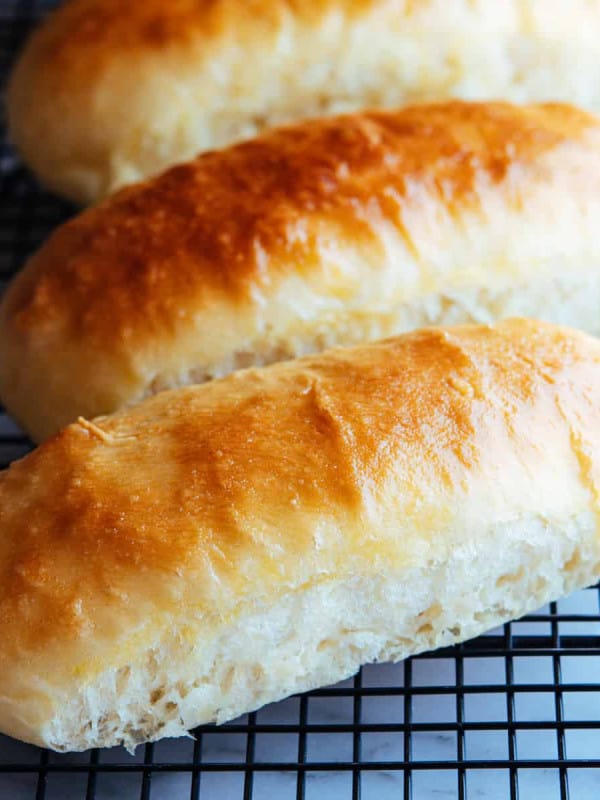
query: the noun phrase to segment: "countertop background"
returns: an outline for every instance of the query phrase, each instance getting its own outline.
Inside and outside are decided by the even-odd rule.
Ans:
[[[139,748],[132,757],[121,748],[80,754],[56,755],[0,736],[0,800],[270,800],[303,799],[336,800],[401,800],[541,798],[545,800],[597,800],[600,796],[600,609],[598,588],[591,588],[553,604],[528,617],[461,646],[411,659],[401,664],[368,666],[350,681],[270,706],[221,728],[208,726],[195,732],[195,738],[170,740]],[[42,191],[19,164],[6,140],[0,118],[0,290],[51,230],[75,210]],[[42,13],[56,4],[56,0],[0,0],[0,82],[29,30]],[[0,408],[0,468],[27,452],[31,445]]]

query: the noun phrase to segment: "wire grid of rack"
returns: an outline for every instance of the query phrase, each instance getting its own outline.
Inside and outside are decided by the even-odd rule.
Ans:
[[[287,798],[363,798],[421,800],[428,798],[552,798],[584,800],[600,797],[600,589],[595,586],[471,642],[392,665],[369,666],[347,682],[286,700],[221,727],[205,726],[195,731],[193,738],[142,746],[131,756],[121,748],[60,756],[0,736],[0,798],[48,800],[108,800],[189,798],[193,800]],[[0,289],[54,227],[75,210],[41,190],[18,163],[3,135],[0,147]],[[54,2],[0,0],[0,67],[3,76],[30,28]],[[0,408],[0,467],[27,452],[31,445]]]

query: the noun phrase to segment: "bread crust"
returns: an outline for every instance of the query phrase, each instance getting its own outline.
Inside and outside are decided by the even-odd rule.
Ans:
[[[296,690],[343,678],[365,661],[395,657],[469,637],[595,579],[600,568],[600,342],[574,331],[525,320],[485,326],[424,330],[395,339],[235,374],[209,384],[162,393],[127,412],[71,425],[0,475],[0,730],[55,749],[80,749],[179,734],[202,722],[225,719]]]
[[[87,204],[126,184],[139,180],[206,150],[248,137],[275,123],[370,107],[394,107],[406,103],[456,98],[486,100],[500,98],[520,102],[562,100],[600,111],[600,64],[597,58],[597,42],[600,37],[600,0],[365,0],[155,0],[124,4],[118,0],[71,0],[55,11],[31,38],[16,66],[7,92],[11,135],[28,164],[51,189]]]
[[[467,104],[458,102],[386,112],[373,112],[308,122],[273,131],[252,141],[203,156],[147,182],[125,190],[58,229],[14,281],[0,308],[0,397],[33,438],[40,440],[78,417],[111,412],[159,390],[224,375],[236,368],[290,358],[331,347],[380,338],[424,325],[490,321],[510,315],[535,316],[600,333],[600,252],[596,244],[600,221],[600,126],[596,118],[568,106],[550,105],[522,108],[504,104]]]

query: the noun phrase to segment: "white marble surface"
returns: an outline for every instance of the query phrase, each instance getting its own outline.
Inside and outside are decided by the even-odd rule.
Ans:
[[[563,697],[565,720],[598,722],[592,730],[566,730],[567,756],[572,759],[600,758],[600,656],[561,656],[562,682],[572,685],[594,683],[599,691],[566,692]],[[411,735],[411,756],[413,763],[431,760],[448,761],[448,771],[414,770],[412,782],[412,800],[439,800],[458,797],[454,760],[458,749],[455,732],[435,731]],[[223,772],[202,773],[200,800],[243,800],[244,773],[227,772],[228,764],[245,762],[246,734],[224,729],[203,736],[202,760],[223,763]],[[505,660],[500,656],[491,658],[464,658],[464,680],[466,687],[493,683],[499,691],[487,693],[465,692],[464,707],[465,721],[506,722]],[[551,657],[514,657],[514,684],[547,685],[549,690],[521,692],[515,694],[515,718],[520,722],[553,721],[555,717],[554,697],[549,689],[554,677]],[[307,734],[307,762],[346,762],[352,759],[352,733],[320,733],[316,731]],[[307,772],[305,800],[345,800],[351,797],[352,777],[350,772]],[[456,695],[442,693],[412,695],[412,722],[439,723],[456,721]],[[508,757],[507,733],[491,729],[467,733],[465,738],[466,758],[485,764]],[[504,800],[510,795],[507,770],[476,769],[467,772],[467,797],[482,800]],[[284,763],[297,761],[298,734],[292,733],[256,734],[254,761]],[[361,762],[402,760],[404,752],[403,733],[372,732],[361,735]],[[412,685],[419,687],[451,687],[456,679],[454,658],[442,659],[420,659],[412,661]],[[400,800],[403,796],[402,772],[374,770],[361,773],[362,800]],[[308,704],[308,724],[352,724],[352,697],[312,697]],[[296,797],[296,772],[254,773],[253,800],[284,800]],[[556,730],[523,730],[516,733],[517,758],[546,760],[557,756]],[[560,797],[558,774],[553,769],[519,770],[520,797],[550,800]],[[363,697],[361,722],[375,724],[404,721],[404,697],[389,695]],[[140,795],[140,775],[112,773],[98,775],[96,800],[136,800]],[[191,779],[190,773],[153,773],[150,800],[183,800],[190,797]],[[84,800],[87,775],[57,773],[50,773],[45,800]],[[32,800],[36,797],[37,775],[0,773],[0,800]],[[569,770],[570,800],[597,800],[600,796],[600,770]],[[369,666],[363,672],[364,687],[403,687],[404,664]],[[297,725],[300,699],[292,698],[259,711],[257,723]],[[154,754],[154,762],[191,762],[194,743],[188,738],[157,743]],[[39,750],[0,736],[0,763],[39,763]],[[559,611],[566,614],[598,614],[598,592],[590,589],[560,601]],[[600,622],[559,622],[560,635],[600,635]],[[121,748],[101,752],[102,764],[143,762],[144,748],[131,757]],[[513,635],[549,635],[549,622],[513,623]],[[23,444],[0,442],[0,458],[5,462],[24,453]],[[57,764],[88,763],[89,754],[49,756]],[[17,432],[13,425],[0,416],[0,434]]]

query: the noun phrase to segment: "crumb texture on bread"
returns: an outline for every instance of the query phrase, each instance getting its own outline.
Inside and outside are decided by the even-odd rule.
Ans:
[[[120,0],[72,0],[53,13],[31,38],[10,80],[8,96],[10,131],[25,159],[48,186],[76,200],[87,203],[204,150],[220,147],[254,135],[272,124],[369,107],[392,107],[408,103],[456,98],[485,100],[503,98],[517,102],[562,100],[600,111],[600,62],[596,55],[600,34],[600,0],[301,0],[149,0],[125,4]]]
[[[395,339],[236,374],[204,385],[162,393],[127,411],[69,426],[0,476],[0,730],[59,751],[137,742],[180,733],[203,722],[224,720],[290,693],[342,679],[367,661],[391,659],[469,637],[595,579],[600,571],[600,342],[580,333],[541,323],[516,320],[495,325],[424,330]]]
[[[17,277],[0,306],[0,398],[33,437],[40,440],[78,417],[109,413],[158,391],[224,375],[233,370],[397,334],[422,325],[493,321],[506,316],[534,316],[600,334],[600,250],[596,245],[600,221],[600,123],[588,114],[565,105],[518,107],[500,103],[484,104],[457,102],[307,122],[267,133],[256,140],[206,155],[117,195],[59,228]]]

